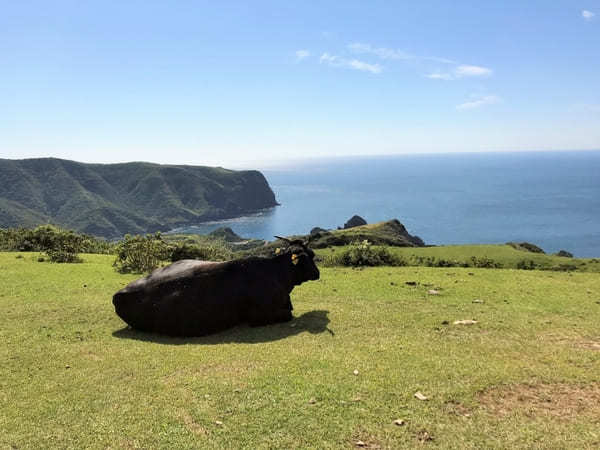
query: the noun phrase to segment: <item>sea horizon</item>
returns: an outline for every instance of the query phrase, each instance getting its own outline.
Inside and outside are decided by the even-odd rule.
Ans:
[[[566,250],[579,257],[600,257],[600,233],[597,226],[600,221],[600,151],[582,150],[576,151],[447,153],[315,158],[289,162],[286,166],[262,170],[276,196],[279,206],[234,219],[207,222],[171,231],[205,234],[221,226],[228,226],[243,237],[272,240],[274,235],[308,234],[313,227],[336,229],[355,214],[372,223],[396,218],[405,225],[410,233],[418,235],[429,245],[497,244],[513,241],[528,241],[540,246],[548,253]]]

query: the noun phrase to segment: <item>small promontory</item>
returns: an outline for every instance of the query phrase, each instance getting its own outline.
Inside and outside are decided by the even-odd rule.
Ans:
[[[332,246],[339,246],[351,244],[353,242],[367,240],[373,244],[378,245],[385,245],[403,247],[423,247],[425,244],[422,239],[415,235],[409,234],[404,225],[397,219],[394,219],[378,223],[353,226],[348,228],[314,233],[311,233],[310,237],[311,247],[316,248],[324,248]],[[307,235],[304,239],[309,239]]]
[[[17,160],[0,159],[0,227],[32,227],[40,224],[51,223],[88,234],[114,239],[128,233],[147,233],[196,224],[203,221],[232,218],[277,205],[275,196],[262,173],[253,170],[241,171],[201,166],[167,165],[139,162],[116,164],[88,164],[53,158]]]

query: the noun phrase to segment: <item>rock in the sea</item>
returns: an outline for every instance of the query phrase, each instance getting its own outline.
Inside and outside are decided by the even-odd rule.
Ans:
[[[544,250],[537,246],[537,245],[527,242],[518,242],[520,243],[512,242],[507,242],[507,245],[509,245],[517,250],[535,253],[545,254]]]
[[[310,232],[310,236],[312,236],[323,233],[327,232],[328,231],[320,227],[314,227]]]
[[[343,228],[346,229],[360,226],[365,225],[367,225],[367,222],[361,217],[357,215],[355,215],[351,218],[345,223]]]
[[[229,227],[220,227],[209,233],[209,237],[220,238],[228,242],[237,242],[245,240],[238,235]]]
[[[414,235],[412,237],[412,241],[416,246],[420,247],[425,246],[425,245],[424,241],[418,236]]]

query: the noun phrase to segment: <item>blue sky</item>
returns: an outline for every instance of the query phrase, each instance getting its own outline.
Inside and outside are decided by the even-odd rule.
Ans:
[[[368,155],[407,153],[544,150],[600,149],[600,0],[506,1],[410,1],[280,2],[188,1],[32,1],[4,2],[0,16],[0,158],[52,156],[90,162],[144,161],[233,166],[259,164],[311,156]]]

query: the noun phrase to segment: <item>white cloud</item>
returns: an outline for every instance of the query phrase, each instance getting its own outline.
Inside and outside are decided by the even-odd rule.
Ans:
[[[372,55],[387,61],[393,60],[419,63],[423,63],[427,61],[450,65],[448,69],[442,70],[438,70],[425,75],[426,78],[437,80],[454,80],[469,77],[484,77],[492,75],[493,71],[487,67],[462,64],[446,58],[424,56],[417,56],[401,50],[382,47],[376,47],[365,43],[355,42],[347,45],[347,48],[351,53]],[[355,59],[349,59],[324,52],[320,58],[320,63],[325,63],[331,66],[338,67],[345,67],[377,74],[381,73],[383,68],[381,65],[369,63]]]
[[[479,66],[467,65],[459,65],[454,72],[457,77],[463,77],[484,76],[488,76],[492,74],[492,70],[488,68]]]
[[[588,10],[582,10],[581,15],[584,20],[588,21],[592,20],[595,16],[596,15],[595,13]]]
[[[497,104],[502,102],[502,100],[499,96],[493,95],[483,96],[477,97],[470,101],[457,105],[456,108],[458,110],[465,110],[478,108],[487,105]]]
[[[361,43],[351,43],[346,47],[351,51],[355,53],[368,54],[372,54],[384,60],[419,60],[432,61],[447,64],[457,64],[457,62],[446,58],[434,57],[420,57],[398,49],[393,49],[382,47],[373,47],[369,44]]]
[[[339,57],[331,55],[330,55],[327,53],[323,53],[321,57],[320,58],[319,62],[322,63],[324,62],[330,64],[330,65],[334,65],[337,60],[338,62],[339,58]]]
[[[362,61],[355,59],[349,60],[335,55],[331,55],[328,53],[323,53],[319,60],[321,63],[325,63],[333,67],[339,67],[348,68],[356,70],[369,72],[374,74],[378,74],[382,72],[382,67],[378,64],[372,64]]]
[[[392,49],[380,47],[381,48],[375,48],[368,44],[360,43],[353,43],[348,45],[348,49],[356,53],[364,53],[376,55],[380,58],[385,60],[389,59],[396,60],[405,60],[414,59],[414,56],[403,51],[399,50]]]
[[[459,65],[451,72],[435,72],[425,75],[426,78],[438,80],[455,80],[460,78],[469,77],[476,77],[489,76],[494,72],[490,69],[485,67],[469,65]]]
[[[299,62],[307,58],[311,55],[310,51],[302,49],[303,50],[297,50],[295,53],[296,58],[296,62]]]
[[[382,69],[380,65],[378,64],[371,64],[367,63],[354,59],[348,62],[349,66],[357,70],[366,71],[376,74],[381,73]]]
[[[434,79],[449,80],[453,80],[454,78],[454,76],[452,74],[448,73],[443,73],[435,72],[437,73],[433,73],[426,75],[427,78]]]

